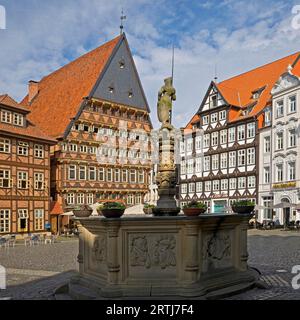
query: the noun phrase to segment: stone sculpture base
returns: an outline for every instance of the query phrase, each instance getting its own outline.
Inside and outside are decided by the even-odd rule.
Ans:
[[[80,247],[78,259],[80,267],[80,276],[73,279],[69,285],[69,294],[76,299],[139,298],[162,298],[166,297],[195,298],[206,299],[220,297],[252,287],[258,279],[258,273],[247,266],[247,234],[249,215],[204,215],[197,217],[187,217],[183,216],[173,217],[124,217],[120,219],[106,219],[102,217],[77,218],[80,234]]]

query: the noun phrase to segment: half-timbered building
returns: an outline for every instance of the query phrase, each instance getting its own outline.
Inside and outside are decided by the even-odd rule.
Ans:
[[[50,189],[50,146],[57,142],[44,134],[35,124],[28,120],[29,109],[19,104],[7,95],[0,95],[0,236],[10,234],[22,234],[46,232],[46,225],[49,221]]]
[[[150,141],[149,136],[152,126],[149,116],[150,110],[125,35],[122,35],[86,54],[49,75],[45,77],[39,82],[29,82],[29,93],[22,102],[32,111],[30,118],[38,124],[47,134],[56,139],[57,143],[52,149],[51,158],[51,194],[54,200],[61,204],[64,210],[72,209],[75,205],[92,204],[98,200],[111,199],[121,199],[129,205],[142,203],[149,190],[148,186],[151,167],[149,154],[150,150]]]
[[[185,129],[185,140],[182,144],[181,151],[182,160],[181,164],[180,191],[180,201],[182,206],[194,199],[206,202],[209,208],[209,212],[215,213],[224,212],[233,201],[245,199],[257,202],[259,155],[259,142],[258,133],[264,121],[264,110],[272,104],[271,90],[281,73],[297,58],[298,53],[279,60],[234,77],[219,83],[215,82],[211,83],[198,111]]]

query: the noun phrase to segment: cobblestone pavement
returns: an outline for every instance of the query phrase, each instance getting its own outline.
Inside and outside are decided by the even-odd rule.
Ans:
[[[7,290],[0,290],[0,298],[23,299],[53,299],[53,291],[58,287],[68,282],[71,276],[76,274],[77,265],[76,261],[78,250],[78,240],[70,240],[61,242],[51,245],[41,245],[30,247],[25,247],[21,245],[8,249],[0,248],[0,264],[7,268]],[[294,290],[291,285],[293,275],[291,272],[293,265],[300,265],[300,233],[294,232],[249,230],[249,265],[258,269],[261,273],[261,280],[270,287],[267,289],[260,289],[256,288],[241,294],[227,298],[227,300],[300,300],[300,290]]]

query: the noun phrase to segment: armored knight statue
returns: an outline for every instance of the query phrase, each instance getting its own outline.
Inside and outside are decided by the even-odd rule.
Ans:
[[[164,80],[165,84],[160,90],[158,94],[158,103],[157,107],[158,113],[158,118],[159,120],[162,124],[162,128],[166,128],[171,129],[174,127],[171,125],[172,111],[172,102],[177,100],[176,99],[176,91],[174,87],[173,86],[173,81],[172,77],[171,77]]]

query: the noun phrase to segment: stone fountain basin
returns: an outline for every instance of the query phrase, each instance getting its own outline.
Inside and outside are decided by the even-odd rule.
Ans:
[[[250,215],[233,215],[204,215],[196,217],[179,216],[175,217],[125,216],[119,219],[109,219],[101,217],[74,218],[79,227],[80,237],[78,261],[80,276],[72,281],[70,285],[70,294],[76,296],[77,287],[87,288],[95,293],[96,297],[112,298],[133,297],[178,297],[185,298],[198,297],[207,298],[217,296],[221,291],[230,294],[252,287],[258,279],[258,273],[247,266],[247,232]]]

